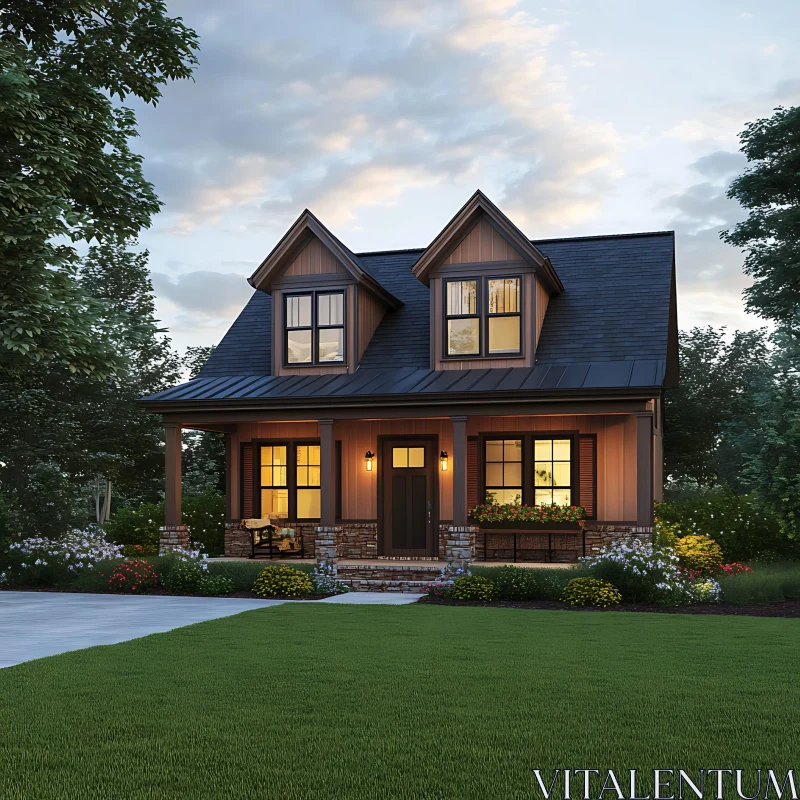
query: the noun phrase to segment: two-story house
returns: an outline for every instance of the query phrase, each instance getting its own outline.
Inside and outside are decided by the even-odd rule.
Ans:
[[[653,502],[662,496],[662,390],[678,379],[674,233],[667,232],[531,241],[481,192],[476,192],[427,248],[354,254],[310,212],[305,210],[249,279],[255,293],[196,379],[142,400],[148,410],[162,415],[166,431],[166,521],[162,544],[186,543],[187,531],[181,524],[181,428],[224,432],[227,456],[227,555],[250,555],[254,546],[240,519],[273,517],[296,532],[302,554],[384,562],[451,558],[456,553],[497,560],[571,560],[613,537],[649,534],[653,519]],[[488,498],[495,503],[580,506],[587,512],[584,525],[480,524],[469,513]]]

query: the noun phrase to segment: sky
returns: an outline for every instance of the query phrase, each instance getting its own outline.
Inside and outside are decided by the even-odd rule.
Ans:
[[[217,343],[252,293],[246,280],[304,208],[308,208],[354,252],[426,246],[479,187],[532,239],[675,229],[680,328],[707,325],[751,329],[765,322],[743,312],[742,254],[719,241],[719,232],[743,218],[743,210],[725,195],[728,184],[747,164],[738,151],[738,135],[748,121],[769,116],[775,107],[800,104],[800,3],[795,0],[672,0],[564,0],[546,4],[521,0],[174,0],[167,7],[199,33],[201,48],[194,79],[168,85],[158,107],[135,105],[141,137],[133,143],[165,207],[140,241],[148,250],[159,315],[178,348]]]

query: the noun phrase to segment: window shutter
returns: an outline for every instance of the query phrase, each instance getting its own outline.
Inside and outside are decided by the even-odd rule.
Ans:
[[[251,443],[243,443],[241,454],[241,469],[240,473],[242,504],[242,516],[246,519],[253,518],[253,447]]]
[[[335,440],[335,458],[336,462],[335,485],[335,512],[336,518],[340,520],[342,517],[342,444],[341,440]]]
[[[479,504],[478,437],[468,437],[466,450],[467,470],[467,508],[471,509]]]
[[[596,469],[596,445],[597,441],[596,434],[580,435],[579,446],[579,497],[580,505],[585,508],[587,517],[591,519],[596,518],[597,511],[596,506]]]

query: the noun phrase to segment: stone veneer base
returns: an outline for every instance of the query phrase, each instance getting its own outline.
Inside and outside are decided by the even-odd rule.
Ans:
[[[162,555],[178,547],[185,549],[189,549],[190,542],[189,535],[189,526],[184,525],[178,526],[164,526],[159,529],[159,554]]]

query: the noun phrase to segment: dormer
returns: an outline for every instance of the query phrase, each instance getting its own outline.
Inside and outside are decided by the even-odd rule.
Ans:
[[[431,365],[433,369],[453,369],[529,367],[535,363],[535,351],[549,298],[564,289],[550,262],[482,192],[477,191],[427,248],[413,267],[413,275],[430,287]]]
[[[294,224],[248,280],[253,287],[272,295],[273,303],[272,374],[276,376],[298,374],[313,375],[355,372],[362,354],[386,311],[403,305],[377,281],[353,253],[347,248],[309,211],[305,210]]]

